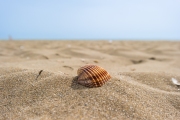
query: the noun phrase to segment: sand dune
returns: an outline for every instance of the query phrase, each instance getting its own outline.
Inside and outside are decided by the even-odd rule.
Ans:
[[[178,120],[180,117],[180,87],[174,84],[171,80],[173,78],[180,81],[180,62],[180,42],[173,42],[161,41],[157,42],[127,41],[115,41],[111,42],[105,41],[0,41],[0,119],[11,119],[15,120],[24,119],[50,120],[61,119],[123,119],[128,120],[137,119],[156,120],[154,119],[162,120],[166,119]],[[87,88],[78,84],[77,83],[77,68],[86,64],[96,64],[106,69],[111,74],[112,78],[104,86],[97,88]]]

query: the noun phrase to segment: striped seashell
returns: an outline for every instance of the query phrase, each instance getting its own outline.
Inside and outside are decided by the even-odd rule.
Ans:
[[[111,77],[107,71],[100,67],[95,65],[86,65],[84,66],[79,68],[77,72],[78,76],[78,78],[77,82],[82,85],[88,87],[101,87],[104,83],[105,85],[105,82],[109,80]]]

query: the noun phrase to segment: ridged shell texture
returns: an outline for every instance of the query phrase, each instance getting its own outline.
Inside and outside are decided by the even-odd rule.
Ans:
[[[77,72],[78,76],[78,78],[77,82],[82,85],[88,87],[101,87],[104,83],[105,85],[105,82],[109,80],[111,77],[108,72],[104,69],[96,65],[86,65],[84,66],[79,68]]]

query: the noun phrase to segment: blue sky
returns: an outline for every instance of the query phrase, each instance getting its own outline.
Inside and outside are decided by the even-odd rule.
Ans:
[[[162,39],[171,40],[180,40],[180,0],[0,0],[0,39],[8,39],[8,36],[11,35],[13,39],[141,39],[164,40]]]

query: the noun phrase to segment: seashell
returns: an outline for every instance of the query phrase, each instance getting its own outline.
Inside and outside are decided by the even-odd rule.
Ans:
[[[77,82],[82,85],[88,87],[100,87],[107,81],[111,78],[110,74],[105,70],[102,68],[96,65],[86,65],[84,66],[79,68],[77,72],[78,76],[78,78]]]
[[[179,82],[174,78],[172,78],[173,85],[174,84],[178,86],[180,86],[180,82]]]

